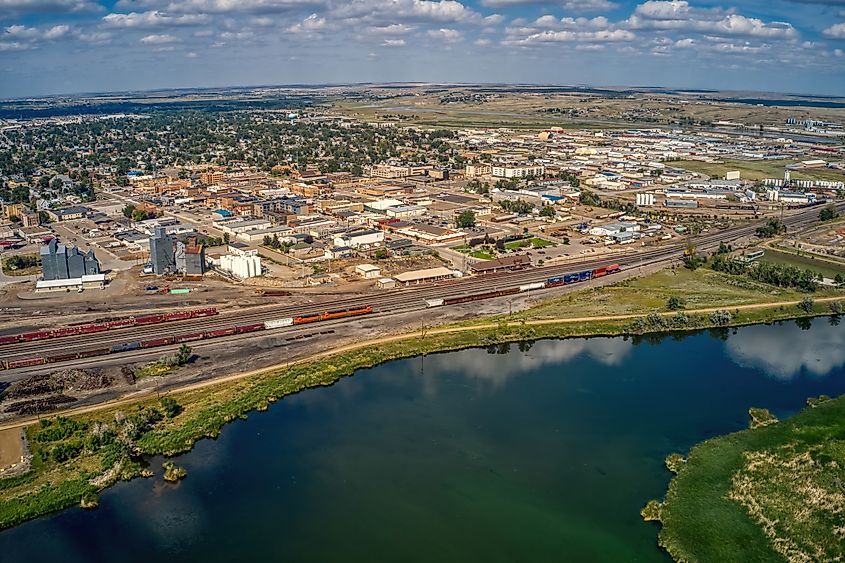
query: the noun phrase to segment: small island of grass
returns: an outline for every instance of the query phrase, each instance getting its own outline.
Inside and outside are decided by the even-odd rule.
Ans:
[[[821,398],[808,400],[808,407],[787,420],[779,421],[764,409],[750,409],[751,423],[749,429],[705,441],[692,449],[685,463],[677,463],[679,456],[666,464],[676,473],[663,502],[650,501],[641,512],[644,520],[661,522],[659,542],[676,561],[833,561],[845,558],[845,445],[845,396],[835,399]]]
[[[173,483],[177,482],[187,476],[187,472],[184,468],[177,466],[172,462],[168,461],[163,464],[164,471],[163,479],[168,482]]]

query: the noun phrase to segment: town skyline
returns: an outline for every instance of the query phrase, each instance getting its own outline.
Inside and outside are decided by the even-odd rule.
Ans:
[[[120,0],[112,3],[89,0],[3,0],[0,11],[0,98],[82,93],[202,87],[243,87],[266,84],[341,84],[401,82],[575,84],[610,85],[653,84],[667,87],[834,94],[845,91],[845,7],[835,0],[754,2],[689,2],[682,0],[551,2],[540,0],[399,0],[395,1],[255,0],[232,2],[225,0]]]

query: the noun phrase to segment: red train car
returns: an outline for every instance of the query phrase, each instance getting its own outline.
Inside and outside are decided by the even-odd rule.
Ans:
[[[207,334],[203,332],[194,333],[186,334],[179,335],[173,338],[174,343],[181,343],[199,340],[203,339]]]
[[[257,323],[255,324],[247,325],[243,325],[235,327],[235,334],[239,334],[258,331],[265,329],[264,323]]]
[[[30,358],[18,360],[10,361],[7,362],[6,365],[8,369],[13,369],[23,367],[27,367],[46,364],[46,359],[43,357],[36,357],[34,358]]]
[[[174,337],[165,337],[167,338],[152,339],[140,342],[141,348],[148,348],[168,345],[174,342]]]

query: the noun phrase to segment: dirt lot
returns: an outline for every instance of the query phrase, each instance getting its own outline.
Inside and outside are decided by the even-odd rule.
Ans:
[[[13,464],[19,463],[23,454],[23,447],[20,429],[8,429],[0,431],[0,469],[5,469],[9,467]]]

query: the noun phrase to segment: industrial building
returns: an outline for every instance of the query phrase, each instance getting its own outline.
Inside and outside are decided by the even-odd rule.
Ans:
[[[150,263],[154,274],[159,275],[165,275],[176,271],[176,263],[173,238],[167,234],[164,227],[159,226],[155,228],[153,236],[149,238],[150,258]]]
[[[186,275],[196,276],[200,276],[204,274],[206,269],[205,250],[204,245],[196,243],[196,239],[190,239],[188,243],[178,242],[176,244],[175,258],[176,270]]]
[[[84,276],[100,274],[100,265],[93,251],[83,252],[75,246],[69,249],[54,238],[41,247],[40,254],[44,281],[80,278]]]
[[[246,245],[235,243],[228,246],[228,254],[223,255],[218,259],[214,261],[215,266],[222,270],[242,279],[257,277],[262,275],[262,268],[261,259],[257,250],[248,248]]]

